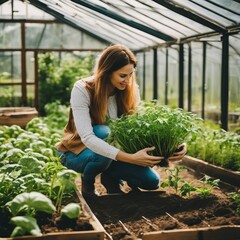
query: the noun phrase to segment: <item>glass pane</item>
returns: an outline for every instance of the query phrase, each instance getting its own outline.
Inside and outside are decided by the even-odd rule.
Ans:
[[[0,21],[0,48],[20,48],[21,46],[21,27],[20,23],[1,23]]]
[[[179,58],[177,49],[169,48],[168,53],[169,54],[168,61],[168,76],[169,74],[168,81],[168,105],[172,106],[173,107],[178,107],[178,100],[179,76],[179,66],[178,61],[179,63]]]
[[[35,86],[33,85],[28,85],[27,88],[27,106],[35,107],[34,106],[35,94],[34,90],[35,92]]]
[[[191,109],[191,105],[189,104],[192,104],[188,102],[188,99],[189,95],[188,97],[189,81],[189,55],[190,49],[189,51],[189,46],[188,44],[184,44],[184,109],[189,111]]]
[[[140,95],[141,99],[145,99],[144,86],[145,88],[144,83],[144,53],[137,53],[136,56],[138,62],[136,72],[137,83],[139,84],[140,91]]]
[[[8,1],[0,6],[0,18],[7,19],[12,19],[12,1],[13,3],[13,19],[54,19],[54,17],[39,9],[28,3],[28,1],[23,1],[25,2],[18,0],[11,1],[13,0],[9,1]]]
[[[12,85],[14,86],[5,85],[0,87],[0,107],[13,107],[20,106],[22,105],[21,94],[21,86],[19,85]]]
[[[202,102],[202,56],[203,56],[202,49],[202,43],[197,42],[193,42],[191,43],[192,51],[192,112],[194,112],[201,116]]]
[[[222,43],[218,42],[214,42],[216,43],[207,44],[206,55],[206,74],[205,95],[205,119],[208,120],[212,120],[214,123],[219,124],[220,118],[220,113],[221,105],[220,107],[221,99],[221,95],[220,97],[221,89],[221,65]]]
[[[235,130],[240,127],[240,70],[239,65],[240,67],[240,34],[238,34],[231,37],[229,38],[230,46],[229,67],[229,126],[228,126],[230,130]]]
[[[55,48],[66,49],[71,48],[69,49],[80,48],[89,48],[93,49],[94,48],[98,49],[103,48],[107,45],[86,34],[67,25],[63,24],[32,24],[28,23],[30,24],[26,24],[26,44],[27,48],[50,48],[54,49]]]
[[[13,87],[11,86],[2,86],[4,85],[0,86],[0,107],[9,107],[13,106]]]
[[[168,50],[164,48],[160,48],[162,49],[158,49],[158,100],[159,104],[164,105],[168,103],[165,101],[166,95],[166,91],[168,86],[166,80],[166,58],[167,52]]]
[[[145,91],[145,97],[146,101],[150,101],[153,100],[153,53],[152,51],[148,51],[147,53],[146,51],[146,65],[145,72],[146,76]]]
[[[0,52],[0,83],[20,83],[21,81],[21,53],[19,52]]]
[[[187,1],[177,0],[175,1],[182,5],[183,5],[202,15],[215,21],[222,25],[227,26],[231,26],[234,21],[239,22],[239,17],[238,15],[224,9],[215,4],[210,3],[209,1],[197,0],[189,0]],[[224,6],[228,6],[227,2]],[[238,8],[235,9],[239,9],[240,5],[239,3]]]
[[[27,83],[34,83],[34,81],[35,75],[34,77],[35,71],[35,66],[34,53],[32,52],[27,52],[26,55],[26,60],[27,76]]]

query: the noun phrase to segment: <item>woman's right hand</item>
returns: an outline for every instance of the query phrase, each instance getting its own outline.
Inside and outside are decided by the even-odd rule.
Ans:
[[[145,148],[133,154],[129,154],[121,151],[117,154],[117,160],[118,160],[132,164],[133,164],[145,167],[152,167],[160,163],[164,158],[165,157],[159,156],[152,156],[147,153],[150,152],[154,150],[156,148],[154,147],[148,147],[150,148]]]

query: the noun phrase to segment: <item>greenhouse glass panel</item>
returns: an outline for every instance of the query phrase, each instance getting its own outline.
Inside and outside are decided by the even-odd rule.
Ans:
[[[180,23],[183,21],[179,21],[179,18],[184,19],[180,15],[158,4],[151,1],[138,1],[134,0],[130,2],[128,1],[117,1],[117,3],[111,4],[111,1],[100,1],[91,1],[98,5],[102,2],[101,5],[118,14],[126,18],[140,23],[150,27],[156,30],[160,30],[164,33],[168,35],[176,37],[181,37],[195,34],[199,31],[195,30],[198,28],[192,28],[192,24],[186,17],[184,24]],[[200,26],[206,31],[208,31],[206,27]],[[186,22],[191,23],[185,25],[185,21]],[[174,17],[177,16],[177,19]]]
[[[27,105],[32,107],[34,106],[35,94],[35,86],[33,85],[28,85],[27,88]]]
[[[136,70],[136,79],[139,86],[140,94],[141,99],[145,99],[145,94],[144,90],[145,88],[145,84],[144,80],[145,82],[144,71],[144,53],[137,53],[136,56],[138,62]]]
[[[240,67],[239,69],[240,63],[240,33],[229,38],[230,46],[230,51],[231,53],[229,57],[229,125],[229,129],[233,130],[239,126],[240,124]]]
[[[27,74],[26,73],[27,80],[26,78],[27,83],[34,83],[35,73],[35,65],[34,52],[27,52],[26,55],[26,62]]]
[[[145,47],[149,44],[153,45],[154,44],[164,42],[157,38],[136,29],[113,19],[90,9],[85,7],[78,4],[72,3],[71,1],[59,2],[57,6],[53,4],[55,2],[47,0],[48,8],[53,10],[64,15],[64,18],[68,20],[89,32],[95,35],[106,39],[114,43],[120,43],[130,46],[128,47],[139,48]],[[135,39],[136,35],[140,36],[143,45],[136,45]],[[129,33],[124,34],[121,32],[128,29]]]
[[[213,44],[207,44],[206,55],[206,73],[205,94],[205,119],[207,120],[211,120],[216,123],[218,124],[220,120],[220,113],[221,105],[220,107],[221,99],[221,95],[220,97],[221,89],[221,71],[222,61],[221,63],[222,55],[222,43],[220,42],[215,42],[213,46]]]
[[[54,17],[28,3],[27,1],[14,0],[13,3],[14,11],[13,15],[13,19],[39,19],[52,20],[55,18]],[[5,3],[1,5],[0,6],[0,18],[7,19],[12,19],[12,0],[10,0]]]
[[[0,52],[0,84],[4,84],[19,83],[21,82],[21,53],[19,52],[11,52],[3,51],[5,52]]]
[[[0,87],[0,107],[10,107],[21,106],[22,104],[21,90],[21,86],[19,85],[15,85],[9,86],[5,85]]]
[[[153,100],[153,51],[149,51],[145,53],[146,55],[146,62],[145,71],[146,75],[145,90],[145,97],[146,101],[150,101]]]
[[[200,33],[207,32],[211,31],[211,29],[205,26],[190,19],[172,11],[155,2],[154,2],[151,0],[138,0],[140,1],[144,4],[148,5],[150,7],[151,11],[157,12],[159,15],[159,16],[163,16],[167,18],[168,19],[170,19],[176,23],[171,25],[171,26],[176,29],[178,29],[178,25],[180,24],[188,29],[187,31],[185,30],[184,33],[186,36],[188,31],[191,30],[191,31]]]
[[[202,96],[202,72],[203,52],[203,44],[200,42],[193,42],[191,43],[192,53],[192,104],[192,112],[194,112],[201,116]]]
[[[225,26],[230,26],[234,23],[239,23],[239,16],[240,2],[239,4],[235,2],[229,9],[223,9],[223,6],[228,8],[228,5],[230,4],[226,3],[230,1],[224,1],[224,6],[222,1],[221,0],[222,4],[218,5],[218,1],[196,0],[175,0],[181,5],[183,5],[202,15],[215,21]],[[233,9],[232,9],[233,6],[237,8]]]
[[[25,40],[26,48],[39,48],[41,41],[44,36],[47,25],[45,24],[30,23],[26,23],[25,26],[26,42]]]
[[[168,53],[169,57],[168,58],[169,63],[168,64],[168,87],[168,105],[172,106],[173,107],[178,107],[179,86],[179,58],[178,49],[170,48],[169,47]]]
[[[13,88],[14,87],[5,85],[0,87],[0,107],[9,107],[13,106],[13,94],[14,96],[13,89]]]
[[[12,86],[12,92],[13,90],[12,99],[12,106],[22,106],[22,89],[21,85],[14,85],[16,86]]]
[[[0,21],[0,48],[6,49],[7,48],[20,48],[21,46],[21,27],[20,23],[1,23]]]
[[[190,83],[189,82],[189,78],[191,78],[191,76],[189,76],[189,61],[191,61],[191,59],[189,59],[189,53],[192,53],[189,51],[191,51],[189,46],[188,44],[184,44],[184,109],[185,109],[190,111],[191,107],[189,100],[188,102],[189,97],[188,94],[189,84],[192,84]]]
[[[163,105],[167,104],[166,99],[167,95],[166,97],[167,92],[166,92],[168,85],[167,78],[168,74],[166,74],[167,58],[168,54],[168,49],[162,48],[160,49],[158,49],[158,100],[159,104]]]
[[[30,23],[26,25],[26,48],[40,48],[63,49],[86,48],[102,48],[107,45],[92,37],[67,25],[63,24],[50,23],[46,24],[40,24]]]

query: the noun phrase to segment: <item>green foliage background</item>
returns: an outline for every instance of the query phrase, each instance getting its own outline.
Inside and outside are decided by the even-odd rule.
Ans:
[[[61,61],[55,54],[51,53],[46,53],[39,56],[39,71],[38,75],[39,81],[39,112],[41,116],[47,115],[46,114],[44,107],[47,103],[58,101],[61,103],[59,104],[68,105],[69,103],[71,90],[73,85],[77,80],[91,75],[95,60],[94,55],[83,56],[67,58]]]

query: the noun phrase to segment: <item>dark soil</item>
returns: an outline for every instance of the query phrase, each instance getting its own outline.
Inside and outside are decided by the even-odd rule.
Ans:
[[[240,190],[235,187],[221,183],[218,189],[213,189],[211,195],[206,198],[202,198],[196,193],[192,194],[189,198],[179,196],[171,187],[161,188],[155,191],[148,191],[132,192],[125,182],[125,184],[122,189],[125,193],[120,195],[106,195],[106,191],[100,181],[98,176],[95,186],[102,196],[89,199],[85,199],[93,212],[105,229],[107,233],[111,235],[114,240],[139,239],[144,233],[163,230],[182,229],[219,226],[228,225],[240,225],[240,216],[236,214],[237,205],[228,196],[228,192],[236,192]],[[43,234],[47,233],[75,231],[93,230],[92,225],[88,221],[88,217],[83,212],[79,220],[75,221],[61,218],[58,214],[51,215],[45,214],[38,214],[37,220]],[[189,170],[185,170],[180,173],[180,177],[188,182],[193,182],[194,187],[203,185],[198,179],[202,177]],[[7,224],[11,216],[0,217],[0,236],[5,237],[10,236],[14,226]],[[159,173],[163,182],[167,177],[166,168],[158,167],[156,169]],[[62,203],[65,205],[70,202],[79,202],[79,198],[75,195],[73,199],[67,199]],[[169,168],[173,168],[177,166],[170,164]],[[80,179],[76,184],[81,187]]]
[[[132,193],[128,186],[124,186],[123,190],[128,193],[120,195],[104,195],[105,188],[97,180],[96,187],[103,195],[94,199],[86,199],[88,204],[95,215],[109,234],[111,235],[114,240],[122,239],[134,239],[141,238],[143,233],[163,230],[182,229],[219,226],[228,225],[240,225],[240,216],[236,214],[236,204],[228,197],[228,193],[238,191],[238,189],[228,185],[220,183],[219,189],[213,189],[211,195],[205,198],[200,197],[197,193],[192,194],[189,198],[181,197],[171,188],[161,188],[156,191],[152,191],[148,192],[144,191]],[[179,175],[185,180],[199,187],[203,184],[197,179],[203,176],[197,176],[193,171],[185,170]],[[167,176],[164,168],[156,168],[163,181]],[[172,165],[171,168],[176,167]]]

